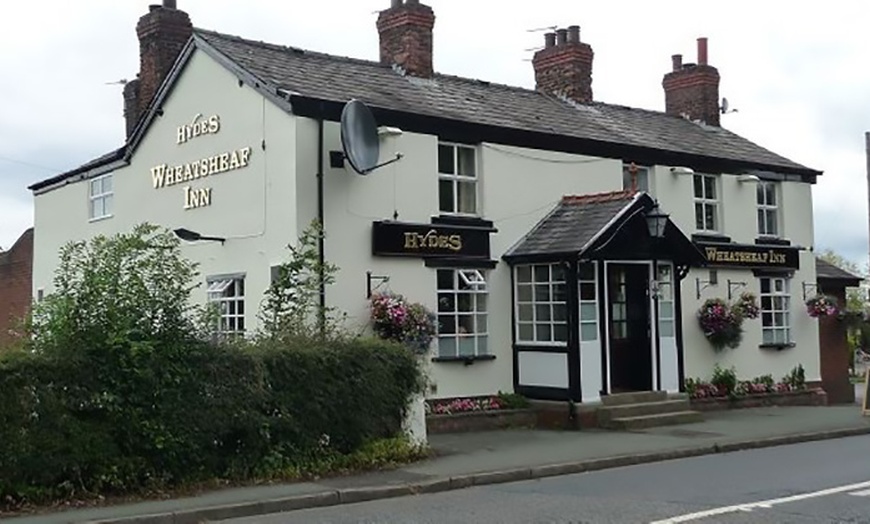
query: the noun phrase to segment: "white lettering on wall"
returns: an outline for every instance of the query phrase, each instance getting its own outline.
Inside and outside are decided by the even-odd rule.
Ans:
[[[207,119],[201,120],[203,115],[197,114],[191,123],[182,125],[177,128],[177,144],[183,144],[194,138],[205,135],[218,133],[220,129],[220,119],[219,115],[213,115]]]

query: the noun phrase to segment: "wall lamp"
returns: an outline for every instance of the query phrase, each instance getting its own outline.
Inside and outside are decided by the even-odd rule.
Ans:
[[[208,241],[219,241],[222,245],[226,239],[221,237],[205,236],[197,232],[182,228],[178,228],[173,231],[176,236],[182,240],[190,242],[201,241],[201,240]]]
[[[670,170],[671,173],[677,175],[692,175],[696,172],[692,168],[688,167],[680,166],[675,167],[671,167]]]
[[[738,176],[738,182],[743,183],[756,183],[760,181],[760,179],[758,176],[750,174],[742,174]]]

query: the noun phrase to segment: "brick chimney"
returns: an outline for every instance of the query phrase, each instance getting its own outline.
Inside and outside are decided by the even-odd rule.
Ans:
[[[535,53],[532,61],[535,73],[536,89],[549,94],[561,95],[580,103],[591,103],[593,99],[592,88],[592,66],[594,53],[590,45],[580,41],[580,29],[577,25],[545,34],[545,47]]]
[[[672,71],[664,75],[662,84],[665,92],[666,113],[677,116],[686,116],[693,120],[699,120],[709,125],[720,126],[719,93],[720,76],[716,68],[708,64],[707,38],[697,38],[697,64],[689,63],[683,63],[681,55],[672,55]]]
[[[124,90],[124,111],[128,138],[142,114],[148,107],[160,86],[170,71],[179,55],[193,33],[193,27],[187,12],[177,9],[176,0],[163,0],[161,5],[150,5],[148,13],[141,17],[136,28],[140,45],[140,70],[137,79],[127,83]]]
[[[385,65],[402,67],[407,74],[419,77],[428,78],[434,74],[433,65],[433,32],[435,16],[431,7],[421,4],[419,0],[391,0],[391,7],[380,12],[377,22],[377,27],[380,37],[380,62]]]

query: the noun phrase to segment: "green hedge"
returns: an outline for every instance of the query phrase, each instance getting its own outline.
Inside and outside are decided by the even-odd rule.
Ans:
[[[359,341],[277,348],[233,349],[197,343],[159,347],[146,343],[126,343],[117,347],[72,351],[61,356],[12,355],[0,360],[0,499],[9,502],[37,502],[97,493],[113,495],[216,479],[243,479],[288,476],[360,450],[375,440],[399,435],[407,399],[420,385],[420,373],[413,355],[404,348],[382,341]]]

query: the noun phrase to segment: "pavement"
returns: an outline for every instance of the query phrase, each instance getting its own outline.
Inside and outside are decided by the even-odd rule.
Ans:
[[[297,483],[226,489],[178,499],[161,500],[4,519],[5,524],[101,523],[106,524],[181,524],[237,518],[302,509],[328,506],[425,493],[432,493],[484,485],[543,478],[667,460],[803,442],[870,434],[870,417],[863,417],[858,404],[842,406],[810,407],[771,407],[705,413],[705,420],[697,423],[627,432],[592,430],[575,431],[513,430],[429,436],[436,457],[391,471]]]

